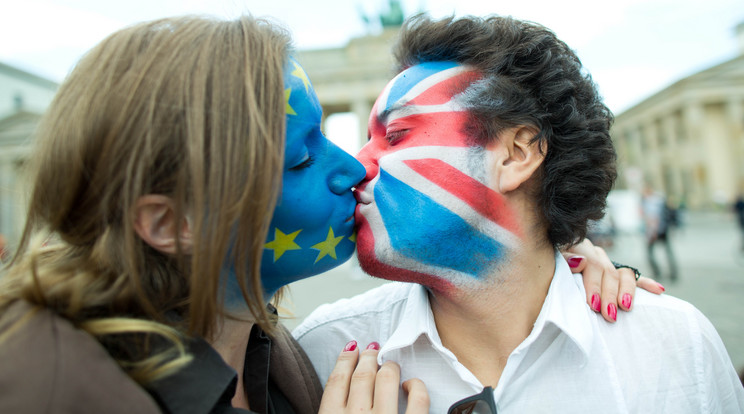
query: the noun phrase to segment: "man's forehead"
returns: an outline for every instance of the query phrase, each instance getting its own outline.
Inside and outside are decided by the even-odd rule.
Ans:
[[[376,105],[377,115],[380,119],[384,119],[392,112],[405,111],[405,108],[411,105],[422,106],[439,106],[450,101],[453,94],[463,89],[463,83],[468,84],[472,81],[475,72],[472,68],[453,62],[437,61],[439,62],[426,62],[411,67],[402,72],[390,81],[379,97]]]

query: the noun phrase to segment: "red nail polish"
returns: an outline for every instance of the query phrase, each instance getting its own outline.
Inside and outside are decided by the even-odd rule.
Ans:
[[[625,293],[622,298],[622,304],[625,309],[631,309],[632,299],[629,293]]]
[[[351,340],[353,341],[348,342],[344,348],[344,352],[352,351],[356,350],[357,346],[357,342],[355,340]]]
[[[658,287],[663,291],[661,292],[665,292],[665,289],[663,285],[657,282]]]
[[[366,349],[370,350],[379,350],[380,348],[380,344],[377,342],[373,342],[369,344]]]
[[[613,321],[616,321],[617,319],[617,309],[615,304],[614,303],[610,303],[607,308],[608,314]]]
[[[580,256],[575,256],[568,259],[568,263],[571,268],[575,268],[579,266],[583,260],[584,258]]]
[[[601,301],[599,295],[595,293],[595,294],[592,295],[591,300],[591,308],[596,312],[600,312],[601,305]]]

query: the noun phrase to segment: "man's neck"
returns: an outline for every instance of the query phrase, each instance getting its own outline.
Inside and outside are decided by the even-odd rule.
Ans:
[[[552,247],[547,246],[516,254],[491,277],[491,282],[476,289],[468,288],[445,294],[430,291],[430,302],[439,335],[444,346],[453,352],[461,363],[473,373],[483,385],[496,386],[510,354],[530,333],[542,307],[555,271],[555,254]]]

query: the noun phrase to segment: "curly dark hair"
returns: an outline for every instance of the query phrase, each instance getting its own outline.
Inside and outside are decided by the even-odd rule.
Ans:
[[[585,238],[588,220],[602,219],[606,205],[606,198],[616,179],[616,154],[609,133],[613,115],[603,102],[590,75],[585,72],[577,55],[550,30],[539,24],[500,16],[433,19],[420,13],[405,22],[394,51],[398,72],[420,63],[432,61],[452,61],[473,67],[483,74],[483,79],[472,84],[460,96],[474,120],[468,127],[477,143],[484,144],[498,136],[502,129],[522,125],[533,126],[538,132],[533,140],[542,148],[547,148],[544,161],[539,171],[540,189],[535,196],[547,228],[547,237],[552,246],[561,247],[573,244]]]

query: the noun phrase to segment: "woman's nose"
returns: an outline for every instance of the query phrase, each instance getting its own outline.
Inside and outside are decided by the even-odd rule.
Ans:
[[[334,144],[330,142],[330,156],[336,160],[335,166],[329,173],[329,188],[336,194],[341,195],[349,190],[365,178],[365,169],[363,165],[352,156]]]

